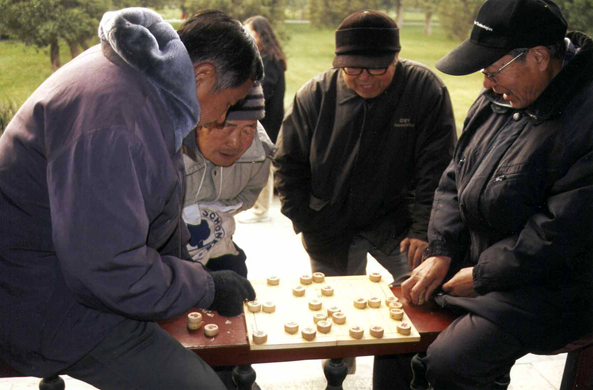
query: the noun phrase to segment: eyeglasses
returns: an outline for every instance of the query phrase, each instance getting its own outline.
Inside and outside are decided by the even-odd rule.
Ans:
[[[362,74],[363,70],[366,70],[369,75],[374,76],[379,76],[383,75],[387,72],[388,68],[367,68],[349,67],[346,67],[342,68],[345,73],[350,76],[358,76]]]
[[[524,54],[528,52],[527,51],[523,51],[508,62],[499,69],[496,71],[491,73],[485,72],[482,68],[481,73],[490,80],[495,83],[497,83],[495,77],[507,67],[512,63],[519,58]]]

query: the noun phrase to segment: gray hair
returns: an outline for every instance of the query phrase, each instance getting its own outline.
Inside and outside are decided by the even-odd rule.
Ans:
[[[564,40],[557,43],[550,45],[546,45],[545,47],[550,53],[550,58],[558,60],[563,60],[566,53],[566,44]],[[517,56],[521,53],[530,50],[530,48],[517,48],[512,50],[507,54],[513,57]],[[517,62],[525,62],[526,58],[524,56],[517,58]]]
[[[240,23],[219,11],[203,10],[197,12],[182,24],[178,32],[180,38],[187,50],[191,60],[194,64],[209,63],[216,68],[216,82],[213,90],[218,91],[230,88],[237,88],[249,79],[256,81],[263,79],[263,64],[257,47],[253,38],[243,27]]]

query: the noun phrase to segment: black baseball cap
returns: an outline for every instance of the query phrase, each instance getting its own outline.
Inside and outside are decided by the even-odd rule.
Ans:
[[[465,75],[473,73],[487,67],[501,58],[513,49],[551,45],[562,41],[566,35],[567,23],[560,9],[553,1],[545,0],[488,0],[482,6],[475,20],[470,38],[462,43],[436,63],[436,68],[444,73],[452,75]]]
[[[401,50],[399,39],[399,28],[393,19],[384,13],[372,10],[361,10],[352,14],[342,21],[335,34],[336,47],[333,68],[350,67],[377,68],[386,68],[394,62],[396,54]]]

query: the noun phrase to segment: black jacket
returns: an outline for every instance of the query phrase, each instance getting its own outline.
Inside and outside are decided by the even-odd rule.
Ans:
[[[568,36],[580,51],[553,80],[535,102],[528,109],[511,109],[489,90],[483,91],[469,112],[453,160],[443,176],[435,196],[429,231],[430,244],[426,255],[446,255],[453,258],[453,272],[462,267],[472,266],[475,289],[481,295],[477,298],[440,297],[443,301],[486,317],[514,335],[535,351],[553,350],[593,330],[593,156],[593,41],[582,33],[572,33]]]
[[[332,69],[316,77],[299,90],[291,107],[286,114],[277,144],[279,149],[275,157],[276,184],[282,204],[282,212],[292,220],[296,232],[302,232],[308,251],[323,257],[335,267],[345,263],[348,248],[354,235],[361,234],[386,253],[391,252],[405,235],[425,240],[434,191],[441,175],[451,158],[456,136],[452,109],[447,88],[426,66],[406,60],[400,60],[397,64],[393,81],[381,95],[372,99],[364,99],[347,87],[339,69]]]
[[[262,57],[264,66],[265,76],[262,82],[262,86],[265,99],[265,117],[260,121],[267,133],[273,143],[276,143],[278,135],[284,115],[285,78],[285,73],[283,65],[281,61],[272,59],[267,56]]]

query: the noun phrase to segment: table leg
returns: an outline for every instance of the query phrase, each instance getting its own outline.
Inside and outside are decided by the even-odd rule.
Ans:
[[[232,377],[235,384],[238,386],[238,390],[253,390],[256,379],[256,373],[253,369],[251,365],[242,365],[238,366],[235,366],[232,373]]]
[[[330,359],[324,367],[324,373],[328,384],[325,390],[343,390],[342,385],[347,375],[348,368],[341,357],[337,359]]]

